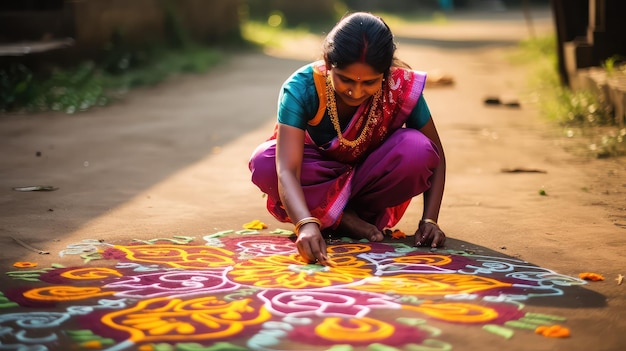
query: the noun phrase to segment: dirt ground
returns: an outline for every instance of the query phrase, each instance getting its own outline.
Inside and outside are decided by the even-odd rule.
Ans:
[[[268,136],[274,122],[277,91],[281,83],[295,69],[318,56],[319,38],[311,38],[266,54],[239,53],[206,75],[178,77],[156,87],[139,89],[112,106],[74,115],[51,113],[32,115],[5,115],[0,118],[0,266],[3,271],[12,270],[14,261],[67,262],[57,254],[68,245],[86,239],[103,239],[112,243],[177,235],[201,236],[221,230],[238,229],[249,220],[260,219],[275,228],[286,228],[267,214],[261,194],[249,181],[247,159],[254,147]],[[447,187],[439,221],[449,237],[449,246],[502,253],[573,277],[584,271],[603,274],[606,280],[583,287],[603,298],[591,301],[582,296],[563,297],[560,304],[543,306],[538,311],[566,316],[573,335],[568,339],[528,338],[503,341],[482,333],[461,335],[454,343],[456,349],[511,350],[623,350],[626,346],[626,283],[618,286],[616,278],[626,272],[626,166],[623,159],[598,160],[567,151],[575,141],[565,139],[557,128],[541,119],[527,92],[527,68],[512,65],[507,57],[518,41],[530,33],[520,12],[497,12],[453,16],[447,25],[417,24],[394,29],[399,46],[399,56],[416,69],[450,74],[456,83],[448,86],[429,85],[425,94],[445,147],[448,166]],[[414,201],[399,227],[412,233],[421,216],[419,198]],[[540,34],[552,30],[551,15],[545,8],[534,12],[534,30]],[[519,100],[522,107],[487,106],[482,102],[487,95]],[[48,192],[17,192],[12,187],[50,184],[59,190]],[[51,254],[41,255],[20,245],[19,241]],[[502,172],[506,169],[541,170],[537,172]],[[3,273],[0,285],[12,284]]]

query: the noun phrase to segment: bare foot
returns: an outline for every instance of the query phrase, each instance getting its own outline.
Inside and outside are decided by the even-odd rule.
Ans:
[[[377,227],[365,221],[356,215],[356,213],[349,211],[345,211],[338,227],[339,231],[343,232],[352,237],[359,239],[366,239],[370,241],[383,241],[383,233],[377,229]]]

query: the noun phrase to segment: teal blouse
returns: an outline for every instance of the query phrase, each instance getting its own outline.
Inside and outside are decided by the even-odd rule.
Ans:
[[[279,94],[277,114],[278,123],[289,125],[307,131],[316,144],[320,146],[332,140],[337,135],[334,129],[327,112],[324,116],[319,124],[315,126],[308,125],[308,121],[315,117],[320,103],[313,76],[313,62],[299,69],[295,72],[286,80],[282,86]],[[421,129],[431,118],[430,111],[422,93],[407,120],[406,127],[416,129]]]

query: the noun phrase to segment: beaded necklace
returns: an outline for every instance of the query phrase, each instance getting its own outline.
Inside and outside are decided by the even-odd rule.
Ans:
[[[365,124],[359,136],[354,140],[348,140],[343,137],[338,115],[335,97],[335,93],[332,87],[330,76],[328,76],[326,82],[327,110],[332,123],[341,144],[351,147],[355,147],[361,144],[367,135],[370,128],[370,124],[375,120],[374,116],[382,93],[382,88],[380,89],[374,94],[373,99]]]

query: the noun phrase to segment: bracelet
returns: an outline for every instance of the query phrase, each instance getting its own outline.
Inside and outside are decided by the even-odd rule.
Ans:
[[[310,216],[312,217],[306,217],[301,219],[295,224],[295,228],[294,231],[297,236],[299,233],[300,228],[304,225],[310,223],[316,223],[321,229],[321,221],[315,217]]]
[[[435,221],[431,219],[427,219],[429,218],[425,219],[420,220],[424,223],[430,223],[435,225],[435,226],[439,227],[438,223]]]

